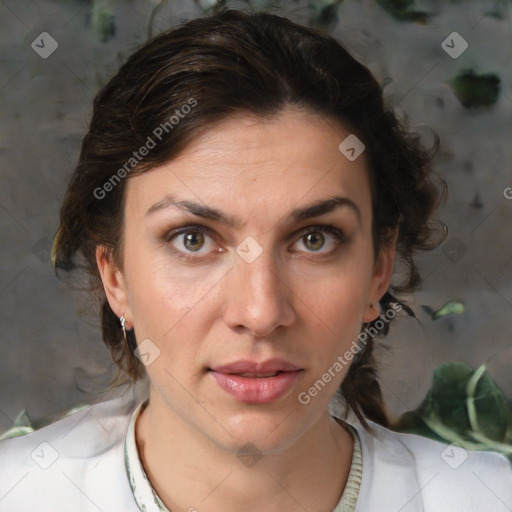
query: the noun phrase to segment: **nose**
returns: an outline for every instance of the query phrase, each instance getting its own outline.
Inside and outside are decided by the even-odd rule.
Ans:
[[[269,337],[278,327],[291,325],[295,320],[296,314],[292,305],[293,294],[289,284],[285,282],[285,275],[279,275],[279,270],[271,255],[264,251],[256,260],[249,263],[237,256],[235,260],[234,267],[227,275],[225,294],[224,321],[230,327],[239,331],[245,329],[257,337]]]

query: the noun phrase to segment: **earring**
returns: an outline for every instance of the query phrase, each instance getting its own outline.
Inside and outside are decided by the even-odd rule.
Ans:
[[[120,321],[122,329],[125,342],[127,342],[127,339],[125,325],[126,320],[123,314],[120,318]]]

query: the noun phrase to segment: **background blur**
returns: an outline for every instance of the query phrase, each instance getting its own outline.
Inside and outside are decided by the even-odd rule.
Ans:
[[[430,386],[433,367],[444,361],[464,361],[475,368],[489,359],[491,373],[508,397],[512,398],[512,118],[512,1],[481,1],[290,0],[283,1],[222,2],[226,7],[264,9],[328,31],[348,48],[355,57],[369,67],[383,85],[387,100],[422,136],[428,147],[435,143],[430,126],[441,138],[435,169],[449,184],[449,199],[438,215],[448,226],[449,236],[438,249],[419,258],[425,280],[421,290],[408,299],[419,320],[402,317],[394,323],[385,342],[390,348],[378,350],[383,388],[389,410],[395,416],[418,405]],[[59,416],[72,407],[109,398],[105,392],[114,370],[100,336],[98,313],[88,296],[56,279],[51,269],[50,251],[65,187],[76,162],[96,91],[111,77],[127,56],[153,34],[186,20],[212,12],[215,0],[95,0],[0,0],[0,238],[0,432],[5,431],[24,408],[32,421]]]

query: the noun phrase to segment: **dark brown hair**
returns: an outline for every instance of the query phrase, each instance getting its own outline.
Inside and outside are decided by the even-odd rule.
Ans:
[[[357,61],[332,37],[273,14],[225,10],[208,17],[197,18],[158,35],[133,54],[96,96],[89,130],[83,140],[79,160],[68,187],[60,215],[60,226],[55,240],[52,257],[55,268],[70,270],[80,265],[90,275],[90,285],[100,298],[103,339],[122,375],[134,382],[144,375],[144,366],[133,353],[136,343],[133,330],[128,331],[128,348],[124,342],[119,320],[109,306],[102,287],[95,256],[96,246],[102,246],[122,270],[122,225],[126,179],[169,161],[180,153],[195,136],[233,113],[245,112],[267,117],[279,115],[286,106],[293,106],[340,123],[363,141],[369,165],[373,210],[373,241],[376,255],[398,229],[397,255],[406,265],[405,280],[392,291],[413,291],[421,282],[413,257],[415,251],[433,248],[431,218],[440,196],[431,180],[431,154],[422,147],[418,136],[407,132],[392,110],[384,105],[381,87],[368,69]],[[365,417],[384,425],[388,425],[372,353],[374,340],[372,336],[356,356],[339,390],[346,402],[366,427]],[[384,311],[397,301],[388,290],[380,303]],[[156,142],[143,159],[136,158],[133,153],[150,142]],[[387,323],[378,333],[386,335],[389,327]]]

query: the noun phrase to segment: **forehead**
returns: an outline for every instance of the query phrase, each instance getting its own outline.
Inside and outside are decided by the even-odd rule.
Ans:
[[[129,179],[127,190],[127,205],[132,210],[144,213],[154,204],[167,195],[177,196],[181,199],[204,203],[225,210],[243,208],[247,215],[263,209],[267,212],[290,209],[295,206],[335,195],[344,195],[359,203],[363,216],[367,216],[370,196],[368,175],[364,153],[352,162],[337,147],[351,133],[338,123],[314,114],[286,108],[278,117],[264,118],[250,114],[236,114],[211,127],[191,142],[180,155],[166,164]]]

